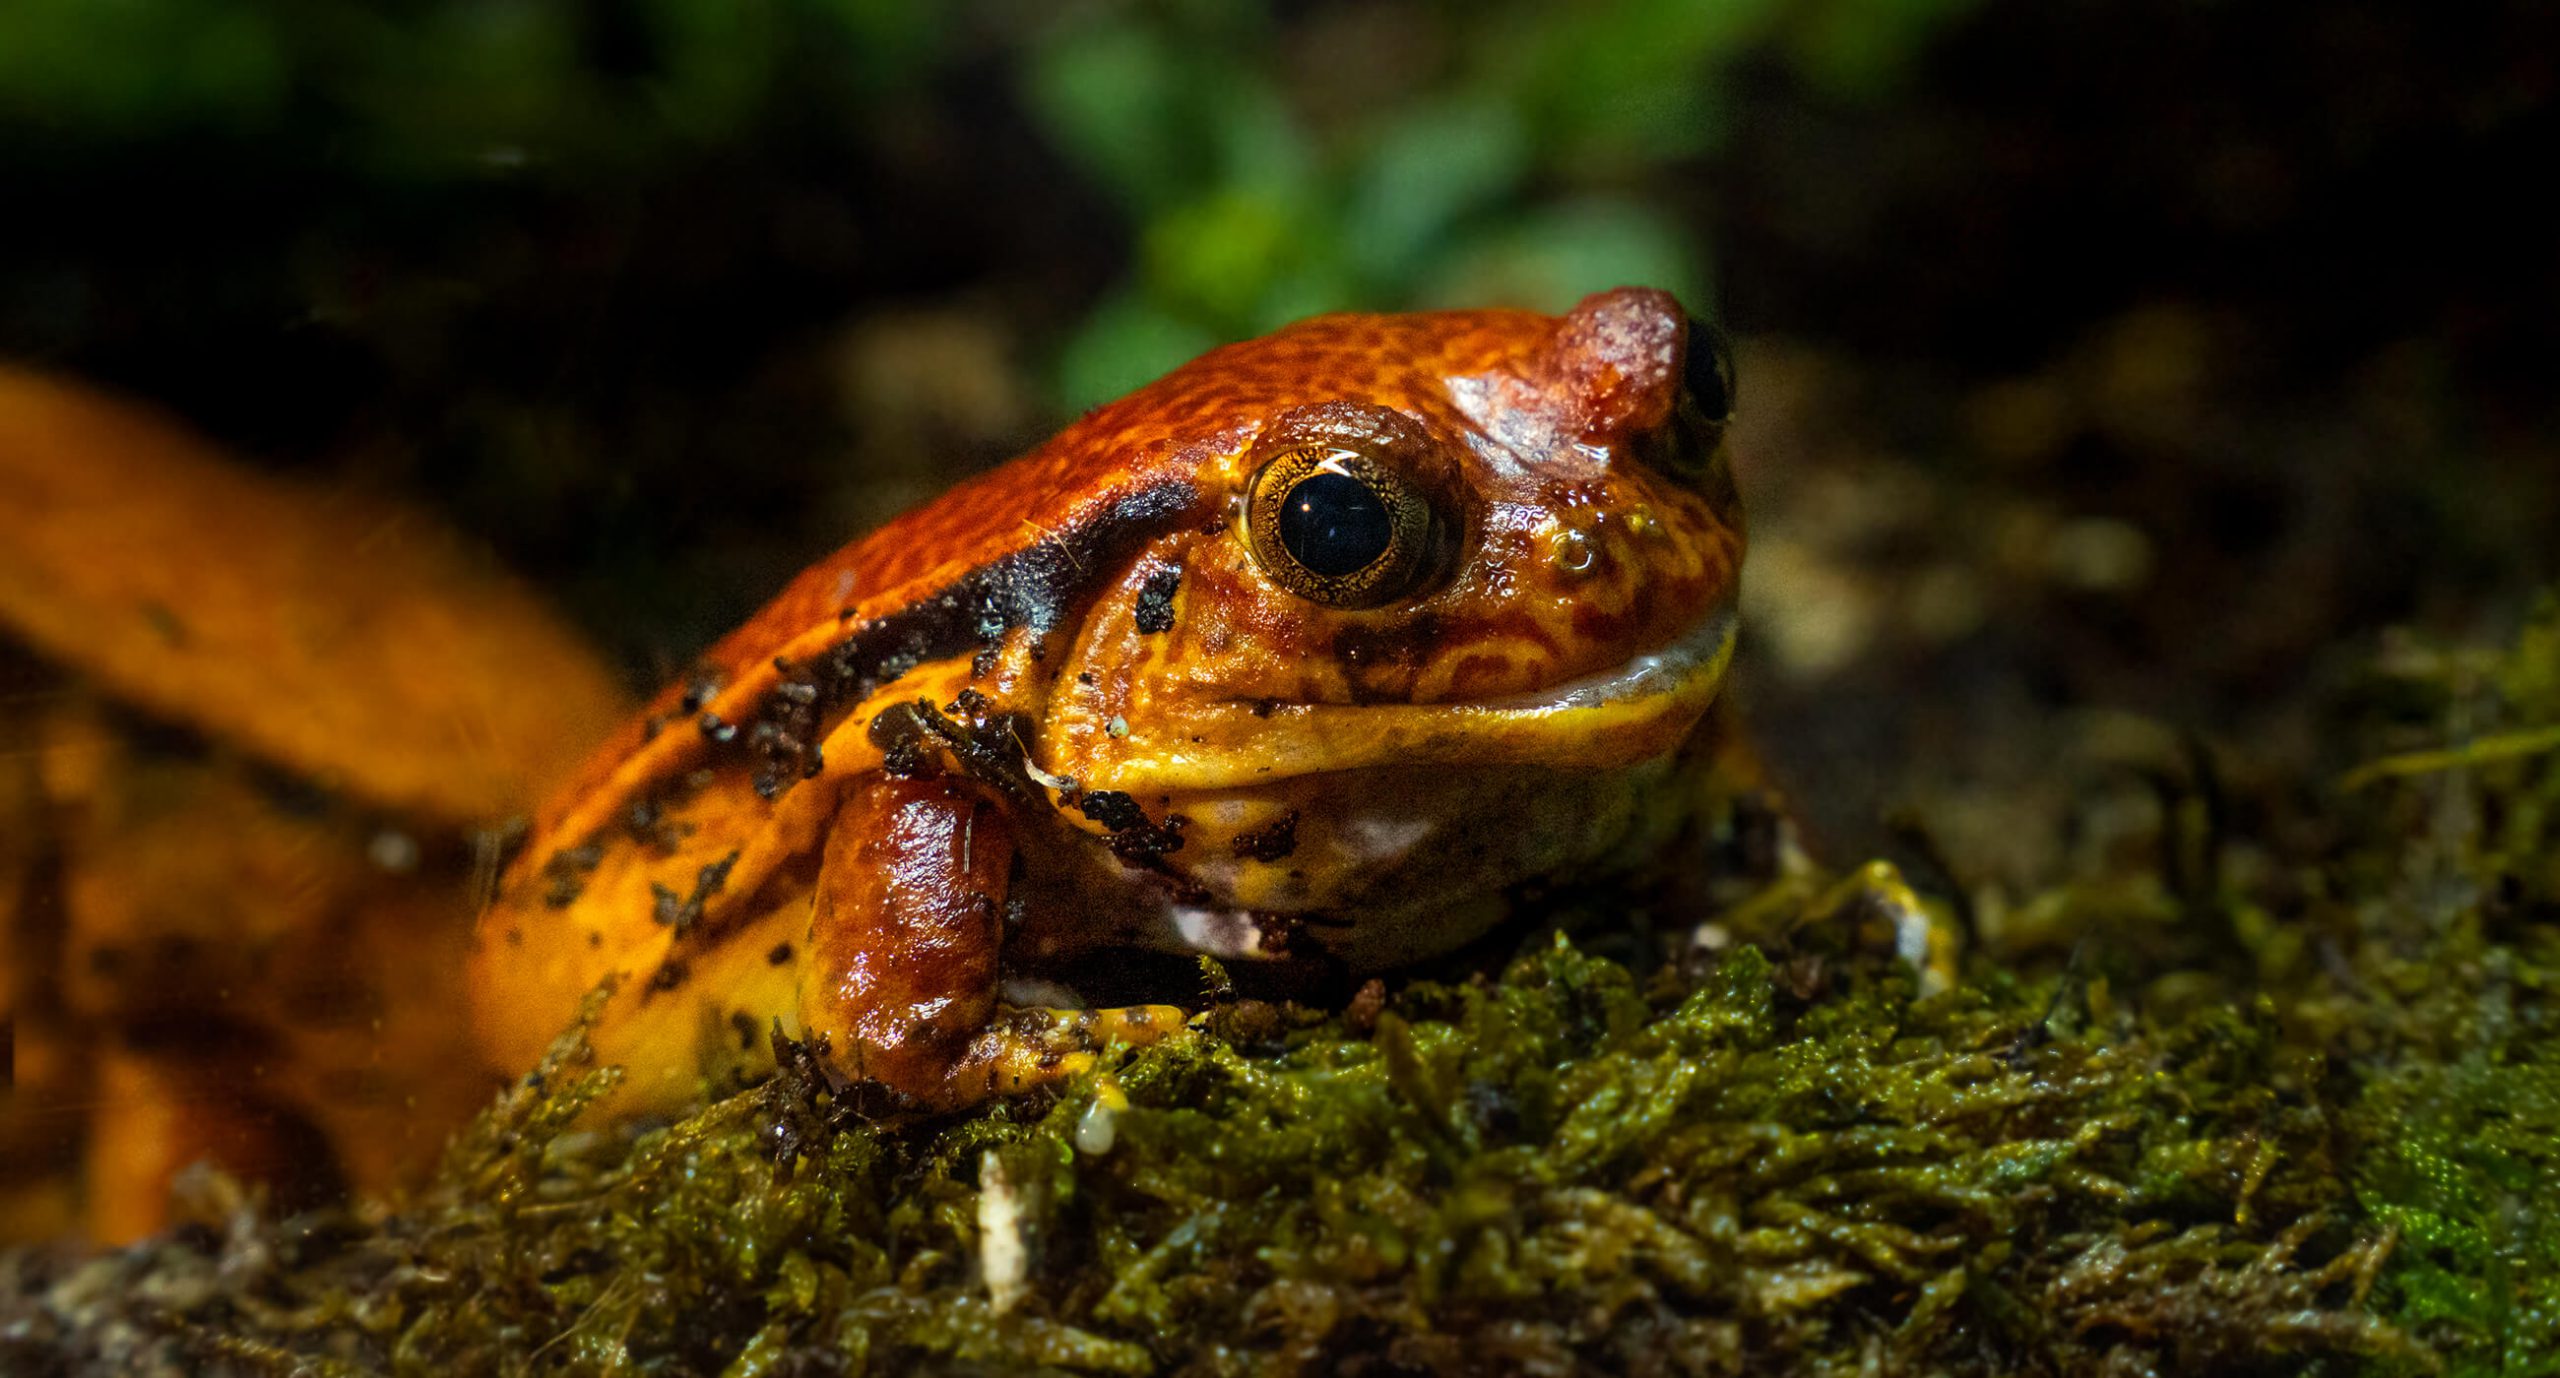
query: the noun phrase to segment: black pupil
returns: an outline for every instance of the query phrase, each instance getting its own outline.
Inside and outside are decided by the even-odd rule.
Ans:
[[[1684,372],[1686,385],[1702,412],[1710,419],[1721,420],[1731,415],[1732,401],[1727,350],[1719,330],[1706,322],[1690,318]]]
[[[1342,577],[1363,569],[1385,554],[1392,542],[1393,522],[1386,506],[1367,484],[1343,473],[1319,472],[1301,481],[1290,490],[1281,504],[1278,536],[1283,547],[1305,570],[1322,577]]]

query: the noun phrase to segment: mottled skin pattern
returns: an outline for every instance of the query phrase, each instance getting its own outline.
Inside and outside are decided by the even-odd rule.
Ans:
[[[544,811],[478,928],[472,971],[482,1043],[498,1067],[521,1071],[599,981],[619,982],[595,1035],[600,1055],[631,1067],[623,1109],[666,1107],[692,1094],[702,1073],[754,1056],[768,1022],[827,1040],[839,1070],[940,1108],[1056,1078],[1103,1038],[1147,1038],[1180,1022],[1166,1006],[1070,1015],[1000,1005],[999,972],[1121,944],[1377,969],[1456,946],[1498,921],[1515,886],[1617,868],[1661,840],[1729,649],[1742,535],[1721,453],[1722,394],[1701,407],[1689,328],[1667,294],[1622,288],[1557,317],[1510,311],[1325,317],[1210,353],[813,566],[623,730]],[[1256,471],[1275,453],[1313,443],[1363,453],[1429,499],[1439,532],[1424,576],[1377,607],[1342,609],[1300,597],[1263,565],[1239,520]]]

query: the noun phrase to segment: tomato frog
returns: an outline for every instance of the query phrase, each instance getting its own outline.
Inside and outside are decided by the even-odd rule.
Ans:
[[[769,1027],[824,1044],[832,1069],[934,1110],[1056,1081],[1109,1041],[1146,1042],[1183,1026],[1176,1007],[1062,1010],[1013,977],[1051,963],[1146,948],[1376,972],[1454,949],[1501,923],[1524,887],[1608,876],[1656,856],[1696,795],[1685,783],[1712,752],[1745,541],[1723,439],[1735,391],[1727,350],[1663,291],[1621,288],[1555,316],[1508,310],[1322,316],[1206,355],[818,562],[635,717],[542,810],[476,928],[469,976],[481,1046],[507,1072],[528,1068],[593,987],[612,990],[590,1030],[598,1057],[629,1069],[615,1106],[630,1114],[680,1107],[709,1071],[757,1052]]]

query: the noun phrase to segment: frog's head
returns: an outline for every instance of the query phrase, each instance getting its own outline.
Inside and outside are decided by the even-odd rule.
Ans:
[[[1218,389],[1196,405],[1213,416],[1239,392],[1253,397],[1258,413],[1205,449],[1203,486],[1232,495],[1225,521],[1157,543],[1088,621],[1051,712],[1047,744],[1070,774],[1134,794],[1229,787],[1381,766],[1617,766],[1664,753],[1684,738],[1715,694],[1731,644],[1742,532],[1722,439],[1733,388],[1723,345],[1660,290],[1625,289],[1591,297],[1560,318],[1511,311],[1326,317],[1211,355],[1158,386],[1180,398],[1195,370]]]
[[[1483,920],[1441,912],[1600,856],[1654,811],[1640,783],[1687,740],[1716,695],[1732,644],[1743,534],[1723,442],[1733,380],[1723,344],[1662,291],[1625,289],[1591,297],[1561,318],[1512,311],[1325,317],[1210,355],[1121,405],[1176,428],[1163,441],[1196,452],[1200,491],[1228,495],[1223,517],[1159,537],[1142,551],[1087,615],[1050,699],[1038,749],[1048,770],[1127,797],[1086,812],[1104,826],[1181,827],[1181,846],[1148,857],[1187,883],[1179,941],[1252,956],[1273,915],[1360,916],[1360,937],[1324,940],[1359,966],[1381,966],[1448,945]]]

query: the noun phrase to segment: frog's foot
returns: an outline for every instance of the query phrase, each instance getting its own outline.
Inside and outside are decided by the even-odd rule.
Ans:
[[[1958,936],[1954,923],[1925,904],[1891,863],[1876,859],[1860,866],[1820,894],[1807,910],[1813,922],[1852,926],[1861,939],[1887,945],[1913,970],[1923,997],[1951,989],[1957,976]]]
[[[1948,916],[1921,899],[1892,864],[1877,859],[1827,884],[1810,873],[1783,877],[1752,898],[1720,914],[1691,935],[1694,948],[1707,953],[1737,942],[1784,943],[1788,934],[1810,928],[1842,932],[1861,944],[1894,952],[1913,970],[1923,996],[1951,989],[1957,974],[1960,945],[1957,927]]]
[[[1170,1005],[1140,1005],[1100,1010],[1068,1010],[1034,1007],[1004,1009],[978,1041],[977,1052],[989,1075],[989,1091],[995,1095],[1015,1094],[1061,1083],[1093,1067],[1101,1054],[1113,1046],[1142,1047],[1182,1032],[1187,1027],[1185,1012]]]

